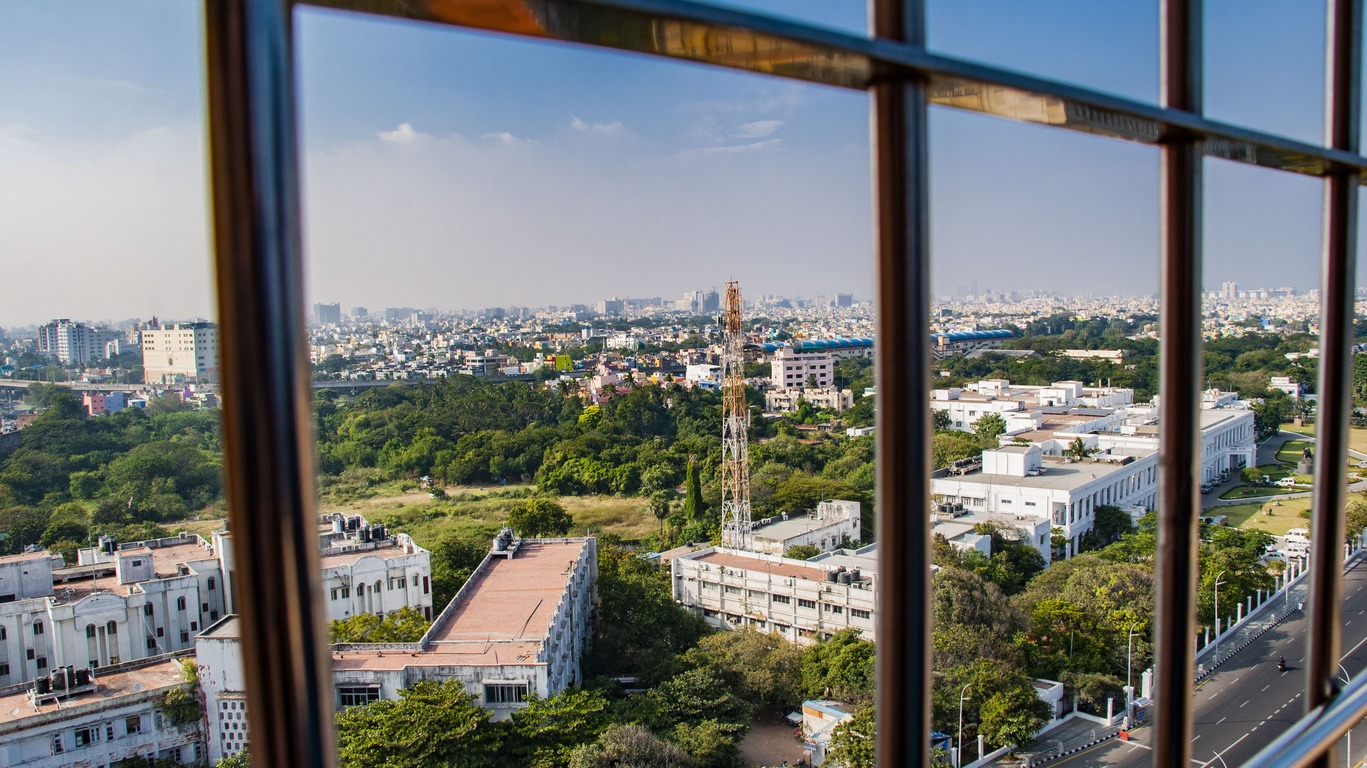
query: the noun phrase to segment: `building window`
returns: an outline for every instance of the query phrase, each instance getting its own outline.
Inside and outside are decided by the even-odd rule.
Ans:
[[[42,621],[35,621],[32,626],[32,630],[34,635],[40,635],[44,634],[44,625]]]
[[[367,686],[346,686],[338,687],[339,706],[343,709],[356,706],[363,706],[381,699],[380,686],[375,685]]]
[[[63,741],[61,734],[54,734],[52,738],[52,754],[56,755],[60,754],[64,754],[66,750]]]
[[[520,703],[526,700],[529,686],[525,683],[518,683],[508,684],[500,683],[498,684],[485,684],[484,688],[485,692],[484,701],[486,705]]]
[[[180,643],[188,643],[189,639],[189,632],[184,630],[180,631]]]
[[[36,660],[36,665],[37,669],[46,669],[48,666],[48,659],[45,657],[38,657]]]
[[[146,647],[150,650],[155,649],[157,645],[155,637],[149,635],[146,639]]]
[[[142,724],[141,717],[128,717],[125,722],[125,727],[127,735],[134,735],[142,732]]]
[[[6,662],[0,662],[0,677],[7,676],[10,674],[10,665]]]
[[[823,604],[826,612],[833,614],[843,614],[843,607],[838,605]]]
[[[116,622],[111,620],[112,621],[107,622],[106,629],[106,634],[111,636],[117,634],[117,626]]]
[[[154,616],[154,606],[150,603],[144,605],[143,612],[145,616]]]
[[[790,596],[784,595],[773,595],[772,599],[774,603],[783,604],[790,604],[791,600]]]
[[[78,729],[74,733],[74,744],[76,748],[81,748],[93,743],[96,739],[93,729],[89,728]]]
[[[798,598],[798,606],[801,608],[811,609],[815,609],[817,605],[815,600],[809,600]]]
[[[729,585],[725,585],[723,589],[724,593],[730,595],[739,595],[743,592],[742,588],[735,586]]]
[[[36,652],[34,648],[30,648],[26,650],[26,658],[31,661],[36,659]]]
[[[871,618],[871,611],[853,608],[851,610],[851,614],[853,618],[866,620]]]
[[[93,624],[89,624],[86,628],[86,634],[87,638],[95,638],[97,633],[96,628]]]
[[[164,627],[156,627],[156,637],[164,637]]]
[[[216,579],[213,577],[209,577],[207,580],[207,590],[212,591],[216,590]]]
[[[181,611],[185,611],[187,605],[185,597],[181,596],[182,597],[177,598],[177,610]]]

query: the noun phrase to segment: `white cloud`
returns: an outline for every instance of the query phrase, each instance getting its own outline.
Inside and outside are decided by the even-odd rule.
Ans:
[[[394,143],[410,143],[426,135],[417,131],[408,123],[401,123],[395,130],[378,132],[377,136],[383,141]]]
[[[483,135],[483,138],[495,141],[500,144],[506,146],[515,146],[539,143],[534,139],[530,139],[519,137],[509,132],[492,132]]]
[[[619,121],[615,121],[607,123],[597,123],[587,122],[577,117],[572,117],[571,124],[571,128],[577,131],[587,133],[596,133],[608,135],[619,133],[624,127],[623,123]]]
[[[785,123],[781,120],[763,120],[740,124],[734,136],[741,139],[762,138],[771,135]]]
[[[690,150],[680,153],[679,157],[697,157],[761,152],[778,149],[782,143],[782,139],[775,138],[746,144],[708,147]]]

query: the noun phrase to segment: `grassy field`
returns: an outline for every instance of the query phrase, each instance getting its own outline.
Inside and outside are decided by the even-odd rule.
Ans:
[[[1353,450],[1367,454],[1367,429],[1357,428],[1351,428],[1349,431],[1349,447]],[[1289,425],[1280,426],[1282,431],[1314,436],[1315,432],[1315,426],[1311,425],[1298,427]]]
[[[410,534],[419,545],[429,546],[449,533],[472,531],[493,535],[506,519],[508,505],[527,494],[528,488],[449,489],[450,499],[434,500],[427,491],[393,492],[400,489],[386,488],[372,497],[343,502],[320,502],[319,513],[339,512],[364,515],[370,522],[384,523],[397,531]],[[650,511],[647,498],[589,496],[585,497],[562,497],[558,499],[575,520],[572,535],[611,533],[632,541],[657,532],[659,523]],[[210,532],[223,526],[223,521],[215,519],[179,523],[168,526],[173,532],[183,530],[209,537]]]
[[[1210,515],[1222,514],[1228,517],[1227,525],[1264,531],[1277,535],[1283,535],[1290,529],[1308,527],[1309,521],[1299,514],[1310,509],[1310,498],[1291,499],[1257,502],[1219,507],[1206,511]]]
[[[1311,441],[1296,440],[1289,440],[1281,446],[1276,455],[1277,461],[1294,465],[1301,459],[1304,450],[1311,449],[1313,454],[1314,445]]]

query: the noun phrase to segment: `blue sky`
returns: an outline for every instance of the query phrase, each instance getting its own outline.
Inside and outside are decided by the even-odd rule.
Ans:
[[[867,97],[855,93],[644,57],[304,9],[296,19],[309,298],[353,305],[464,307],[585,303],[616,295],[671,297],[737,277],[748,293],[815,294],[871,291]],[[211,314],[199,3],[188,0],[10,2],[0,3],[0,233],[5,283],[54,289],[7,291],[0,325],[22,325],[64,315],[93,320],[141,316],[185,317]],[[1042,289],[1098,295],[1155,291],[1157,154],[1153,149],[936,109],[932,115],[933,239],[937,293],[972,283],[999,290]],[[931,47],[1147,100],[1157,94],[1157,3],[931,1]],[[1319,4],[1222,0],[1207,7],[1207,112],[1218,118],[1320,141],[1323,11]],[[1207,282],[1309,288],[1317,284],[1320,192],[1316,181],[1207,161]],[[866,24],[862,2],[767,2],[743,5],[858,32]]]

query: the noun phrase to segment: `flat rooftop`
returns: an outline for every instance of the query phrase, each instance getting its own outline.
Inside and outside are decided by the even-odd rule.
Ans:
[[[25,684],[22,690],[0,694],[0,731],[11,730],[5,726],[12,724],[22,728],[26,719],[59,711],[99,704],[117,704],[114,700],[131,694],[170,688],[186,682],[179,658],[171,658],[126,670],[102,674],[96,669],[94,688],[60,700],[60,707],[56,700],[48,699],[41,705],[35,705],[29,695],[34,683]]]
[[[54,586],[58,603],[74,602],[96,592],[102,591],[129,594],[134,583],[120,584],[116,575],[110,572],[116,565],[115,559],[89,566],[74,566],[54,571],[54,579],[59,581]],[[213,559],[213,555],[195,539],[189,539],[183,542],[154,548],[140,548],[120,550],[115,554],[132,554],[152,557],[155,578],[167,578],[179,576],[181,566],[190,563]],[[81,578],[81,574],[86,571],[105,574],[93,579]]]
[[[334,670],[393,670],[411,667],[487,666],[533,664],[547,637],[548,628],[575,567],[588,543],[588,538],[562,541],[524,540],[512,558],[494,557],[476,573],[454,606],[427,634],[428,647],[421,651],[351,649],[333,653]]]
[[[933,479],[933,484],[954,482],[987,485],[997,485],[1062,490],[1071,490],[1124,469],[1127,465],[1104,461],[1091,460],[1074,463],[1061,462],[1054,457],[1045,457],[1043,468],[1047,471],[1042,475],[1021,477],[1010,475],[975,472],[964,475]],[[1154,454],[1150,451],[1137,451],[1125,454],[1138,459]]]
[[[851,520],[847,517],[839,517],[819,521],[814,513],[803,512],[795,514],[789,514],[786,520],[780,515],[776,515],[767,523],[755,525],[752,530],[754,537],[777,541],[783,541],[811,531],[850,524]],[[850,528],[849,533],[853,533],[854,529]]]
[[[685,558],[709,564],[766,573],[773,575],[819,581],[825,580],[828,569],[822,566],[798,564],[789,560],[776,561],[768,556],[734,550],[718,548]]]

